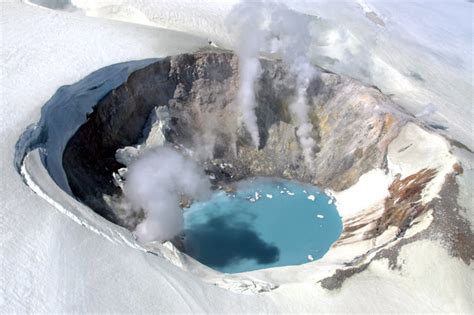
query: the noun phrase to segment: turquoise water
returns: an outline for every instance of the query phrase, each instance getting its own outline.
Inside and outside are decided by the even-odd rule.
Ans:
[[[332,243],[338,239],[342,230],[342,223],[332,199],[316,187],[283,180],[261,178],[240,183],[235,193],[215,192],[209,201],[195,203],[185,211],[185,245],[187,253],[202,263],[221,272],[234,273],[279,266],[302,264],[322,257],[329,249]]]

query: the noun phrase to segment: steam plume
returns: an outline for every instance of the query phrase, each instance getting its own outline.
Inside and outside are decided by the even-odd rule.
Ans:
[[[273,49],[280,54],[284,62],[288,64],[290,71],[296,78],[296,96],[294,100],[290,105],[290,111],[297,125],[297,135],[302,149],[305,162],[309,167],[312,167],[313,155],[313,150],[316,143],[312,137],[313,126],[308,117],[309,109],[307,91],[312,79],[317,75],[317,71],[311,64],[307,55],[308,55],[311,38],[309,31],[309,25],[310,21],[308,17],[291,10],[282,4],[274,4],[272,7],[271,20],[269,27],[272,34],[276,34],[272,44]]]
[[[308,17],[289,9],[283,4],[270,1],[262,2],[247,1],[237,4],[232,11],[227,20],[229,27],[237,37],[237,51],[239,58],[240,86],[238,98],[242,111],[242,117],[247,129],[251,133],[254,144],[258,145],[258,133],[257,118],[255,114],[255,85],[260,73],[260,66],[258,59],[261,49],[269,48],[272,53],[278,53],[289,68],[290,73],[295,79],[296,84],[295,99],[290,105],[290,110],[297,126],[297,135],[302,149],[305,163],[312,168],[313,150],[316,143],[312,137],[313,126],[308,116],[309,110],[307,91],[311,81],[318,73],[309,61],[308,54],[311,38],[309,31],[309,25],[310,21]]]
[[[136,227],[135,234],[140,241],[145,242],[154,240],[161,241],[169,240],[178,235],[183,230],[183,215],[182,210],[179,206],[180,197],[184,195],[196,199],[202,199],[210,196],[210,183],[205,175],[194,162],[186,158],[172,148],[160,147],[146,153],[130,165],[127,175],[124,191],[125,196],[135,210],[143,209],[145,213],[145,219]]]
[[[250,134],[254,145],[258,147],[260,141],[256,116],[255,111],[256,106],[255,89],[256,82],[261,72],[261,68],[259,60],[260,48],[263,38],[262,24],[263,20],[262,3],[258,1],[252,1],[254,2],[242,3],[237,4],[227,18],[226,23],[228,29],[235,38],[236,42],[236,51],[239,58],[239,89],[237,97],[240,106],[243,123]]]

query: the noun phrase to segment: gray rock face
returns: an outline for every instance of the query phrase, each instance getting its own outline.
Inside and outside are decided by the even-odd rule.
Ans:
[[[261,142],[258,149],[253,146],[250,136],[240,122],[240,113],[236,98],[238,87],[238,59],[231,53],[202,52],[165,58],[132,74],[125,84],[112,91],[97,104],[89,119],[70,140],[64,152],[63,163],[71,189],[76,196],[100,214],[112,221],[132,229],[136,223],[126,222],[120,218],[119,210],[106,200],[121,200],[121,190],[113,182],[113,173],[124,166],[115,159],[116,150],[136,144],[143,136],[143,131],[150,112],[157,106],[167,106],[170,116],[169,125],[165,136],[167,141],[192,154],[212,176],[214,186],[231,186],[232,182],[251,176],[272,176],[308,182],[338,191],[353,185],[361,175],[373,168],[383,167],[388,144],[397,134],[406,117],[393,103],[376,88],[366,86],[355,80],[322,70],[319,76],[313,80],[308,91],[310,108],[310,119],[314,127],[313,136],[317,143],[314,153],[314,165],[312,170],[305,165],[289,107],[295,95],[294,80],[280,60],[261,59],[263,71],[258,86],[256,112]]]

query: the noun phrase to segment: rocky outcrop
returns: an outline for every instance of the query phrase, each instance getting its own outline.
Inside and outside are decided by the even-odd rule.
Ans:
[[[421,195],[422,191],[426,188],[427,183],[433,179],[437,172],[433,169],[424,169],[401,180],[398,174],[388,189],[391,194],[387,197],[382,205],[370,210],[349,218],[344,221],[345,229],[336,244],[347,244],[349,240],[355,236],[357,240],[361,239],[360,235],[363,235],[362,239],[372,239],[381,236],[390,226],[399,228],[395,236],[402,236],[416,217],[428,210],[428,206],[422,202]],[[382,214],[374,220],[367,220],[372,216],[368,215],[381,210]]]

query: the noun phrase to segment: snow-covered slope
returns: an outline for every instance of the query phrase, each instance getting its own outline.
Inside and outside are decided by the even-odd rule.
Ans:
[[[162,257],[145,253],[142,249],[129,246],[120,236],[124,229],[108,224],[101,217],[92,215],[89,219],[94,225],[107,227],[118,239],[111,239],[76,222],[31,190],[16,171],[14,164],[15,144],[27,125],[38,121],[41,107],[61,85],[74,83],[93,71],[111,64],[131,60],[151,58],[193,50],[206,44],[205,38],[143,26],[95,19],[69,13],[58,12],[16,3],[1,3],[0,32],[1,44],[0,111],[1,196],[0,221],[1,239],[0,308],[2,312],[231,312],[355,312],[472,311],[472,280],[473,268],[450,256],[439,243],[432,241],[416,242],[403,248],[398,260],[404,265],[401,271],[388,268],[388,261],[381,260],[371,264],[367,270],[347,280],[341,289],[334,291],[325,290],[311,280],[285,285],[273,291],[255,295],[239,294],[210,285],[171,264]],[[57,197],[74,206],[79,206],[76,200],[58,192]],[[39,165],[31,173],[48,178]],[[50,189],[60,191],[52,182]]]

